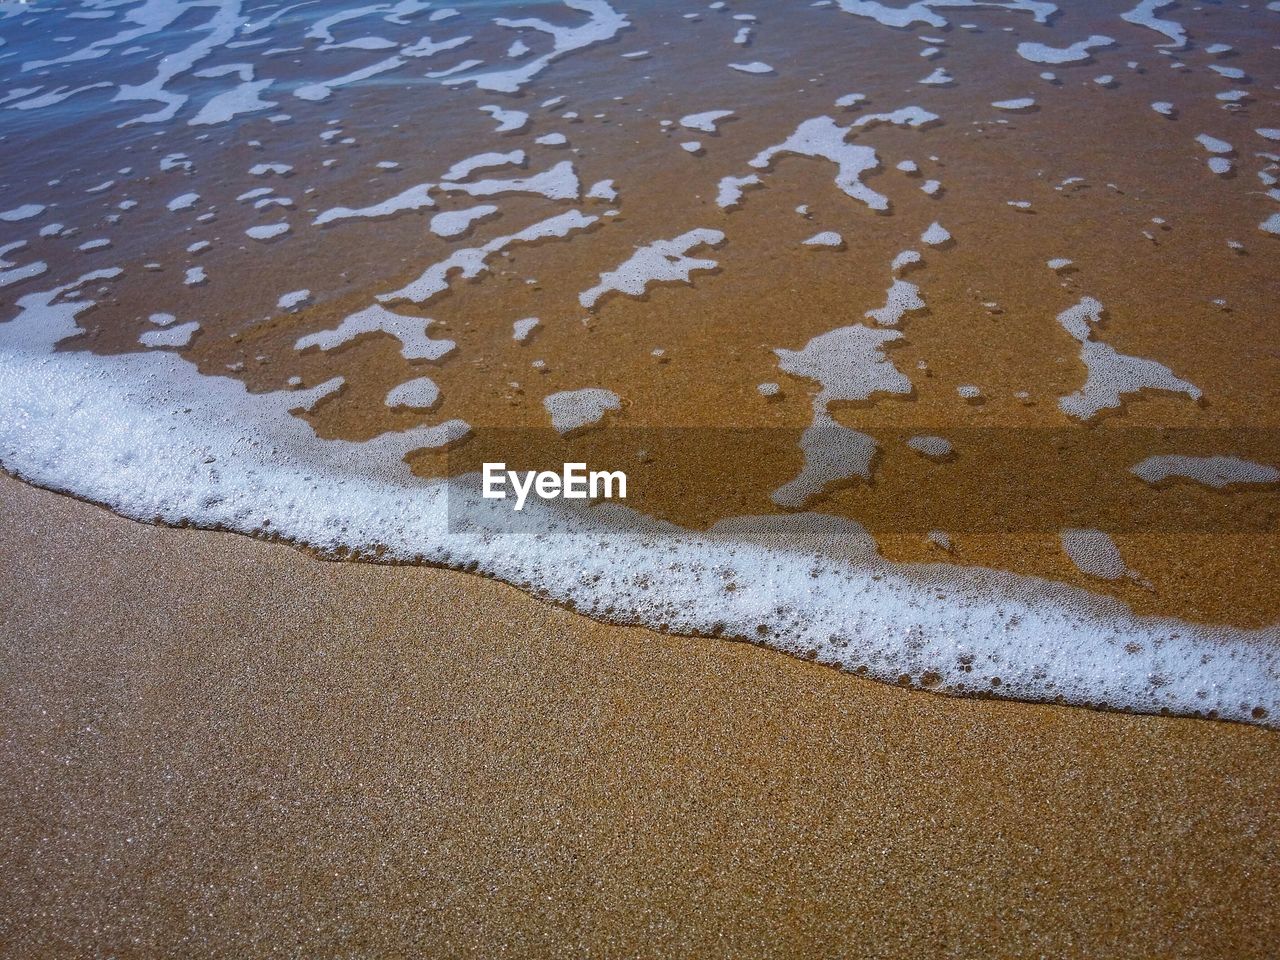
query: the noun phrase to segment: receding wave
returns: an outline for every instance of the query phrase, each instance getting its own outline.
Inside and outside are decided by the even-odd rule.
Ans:
[[[486,3],[455,9],[414,1],[368,5],[86,1],[75,8],[0,9],[0,149],[7,165],[0,220],[0,463],[15,475],[142,520],[223,529],[305,545],[334,557],[436,564],[483,573],[604,620],[754,642],[880,680],[940,691],[1272,723],[1280,704],[1273,350],[1280,118],[1255,92],[1275,83],[1276,8],[1222,11],[1224,25],[1145,3],[1119,15],[1101,5],[852,2],[746,7],[567,0],[562,6]],[[480,459],[531,457],[511,437],[544,431],[546,455],[630,471],[628,499],[586,504],[532,498],[521,512],[481,495]],[[725,430],[703,446],[659,433],[684,428]]]

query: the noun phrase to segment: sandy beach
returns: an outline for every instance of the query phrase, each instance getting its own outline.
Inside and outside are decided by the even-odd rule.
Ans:
[[[1280,3],[1190,5],[1151,0],[470,0],[456,8],[420,0],[0,0],[0,960],[83,958],[887,958],[1273,958],[1280,955],[1280,142]],[[607,494],[568,490],[571,470],[610,479]],[[490,496],[491,471],[519,495]]]
[[[2,683],[0,702],[0,903],[0,954],[11,957],[277,956],[592,957],[937,956],[1268,957],[1280,933],[1280,737],[1245,725],[945,697],[868,682],[754,646],[601,625],[486,579],[438,569],[321,562],[293,549],[220,533],[152,527],[6,478],[0,480]]]

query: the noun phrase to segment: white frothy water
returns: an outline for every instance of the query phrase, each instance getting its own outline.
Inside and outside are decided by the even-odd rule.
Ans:
[[[754,534],[748,522],[696,534],[614,506],[569,510],[531,502],[520,533],[510,533],[510,511],[497,511],[476,495],[474,474],[457,480],[451,507],[448,482],[417,479],[402,460],[410,450],[443,446],[467,433],[458,421],[379,436],[363,443],[320,439],[290,412],[327,393],[332,387],[251,395],[236,379],[201,376],[190,362],[166,350],[109,357],[52,348],[79,333],[75,320],[93,301],[68,297],[82,286],[117,275],[103,270],[65,286],[21,297],[17,317],[0,325],[0,392],[7,412],[0,438],[0,462],[20,477],[109,506],[125,516],[271,535],[329,550],[384,551],[389,558],[465,566],[514,583],[598,617],[683,631],[745,637],[890,682],[906,676],[943,690],[994,692],[1014,697],[1257,720],[1280,710],[1280,662],[1273,646],[1275,631],[1253,632],[1137,617],[1121,604],[1032,578],[951,566],[891,564],[866,555],[857,563],[787,536],[786,520],[765,517]],[[802,367],[840,395],[874,389],[881,380],[844,386],[847,365],[831,376],[815,347]],[[258,424],[253,441],[245,443],[245,423]],[[883,340],[898,334],[861,328]]]
[[[865,530],[846,520],[804,513],[723,521],[704,533],[681,529],[614,505],[573,510],[532,503],[515,534],[508,514],[477,498],[475,476],[432,482],[415,477],[403,459],[415,450],[444,448],[468,435],[469,424],[455,418],[355,443],[322,439],[290,411],[314,409],[347,385],[337,376],[309,388],[252,395],[237,379],[203,376],[175,350],[214,335],[197,321],[157,313],[139,339],[146,352],[107,357],[74,350],[78,318],[93,306],[90,287],[119,276],[114,268],[30,294],[49,264],[22,253],[22,242],[0,246],[0,287],[28,284],[0,324],[0,462],[21,477],[101,503],[135,519],[188,522],[367,555],[480,570],[601,618],[746,638],[891,682],[904,678],[937,689],[1257,720],[1273,718],[1280,698],[1277,632],[1205,627],[1136,616],[1122,605],[1037,579],[978,569],[886,563]],[[462,33],[397,42],[369,32],[339,39],[364,17],[403,26],[428,7],[413,0],[329,12],[310,23],[299,82],[266,76],[274,58],[203,66],[214,53],[274,26],[292,6],[252,19],[236,0],[194,5],[154,0],[122,9],[119,30],[55,58],[22,63],[37,85],[12,89],[0,99],[24,117],[103,93],[159,107],[126,122],[189,126],[292,123],[290,113],[248,119],[288,99],[292,112],[337,107],[368,86],[412,79],[514,95],[575,51],[620,57],[612,41],[632,24],[603,0],[568,0],[559,21],[493,19],[500,35],[521,31],[501,59],[479,45]],[[235,226],[230,236],[264,257],[302,245],[291,231],[332,224],[340,237],[359,230],[348,222],[419,216],[443,198],[523,195],[562,205],[583,200],[580,166],[595,216],[563,209],[473,247],[456,246],[400,289],[295,342],[298,350],[333,351],[369,333],[396,337],[405,360],[427,364],[454,356],[457,343],[428,336],[434,320],[394,312],[400,302],[429,303],[459,282],[494,272],[516,246],[568,239],[608,220],[620,193],[590,149],[591,139],[547,129],[588,118],[558,110],[565,96],[488,104],[477,94],[466,110],[497,142],[470,157],[412,174],[417,183],[371,204],[312,186],[308,161],[272,147],[246,170],[260,184],[220,212],[306,210],[291,221]],[[906,396],[914,387],[891,359],[907,317],[926,307],[919,287],[898,275],[923,260],[915,250],[894,257],[885,303],[853,323],[775,351],[798,396],[817,383],[798,476],[773,493],[774,503],[794,512],[840,484],[872,479],[879,447],[870,436],[835,421],[829,405]],[[788,114],[789,137],[749,142],[750,113],[718,89],[678,122],[707,136],[684,167],[704,169],[705,215],[739,224],[756,212],[725,215],[790,163],[828,162],[856,214],[889,213],[889,198],[862,181],[881,169],[877,134],[925,130],[943,119],[921,105],[888,109],[839,124],[831,117]],[[1100,303],[1086,298],[1059,316],[1089,370],[1081,390],[1059,401],[1064,413],[1087,420],[1119,408],[1128,393],[1154,388],[1198,399],[1201,391],[1156,361],[1120,354],[1099,340]],[[704,226],[673,237],[688,221],[642,244],[580,295],[579,305],[594,312],[610,293],[641,298],[660,283],[688,284],[721,262],[692,252],[736,240],[731,232]],[[1159,456],[1131,468],[1146,483],[1192,482],[1223,490],[1276,483],[1276,467],[1228,457]],[[150,59],[139,82],[44,86],[44,71],[81,62],[107,64],[131,43],[152,42],[188,13],[178,49]],[[113,247],[106,237],[86,240],[67,205],[37,193],[6,197],[0,221],[41,237],[68,237],[87,263]],[[612,390],[589,387],[552,393],[542,403],[554,429],[567,434],[601,424],[625,404]],[[921,0],[901,8],[869,0],[840,0],[839,10],[883,25],[947,27],[944,12],[980,2]],[[1128,575],[1115,543],[1102,531],[1070,530],[1061,535],[1066,554],[1090,576]],[[760,91],[800,81],[791,61],[733,63],[729,37],[713,73]],[[1022,43],[1015,53],[1032,62],[1070,65],[1110,57],[1111,37],[1093,35],[1066,46]],[[189,227],[213,217],[214,189],[204,195],[173,184],[163,190],[164,220]],[[74,185],[118,216],[133,205],[127,174],[113,165]],[[500,209],[495,202],[423,216],[422,232],[455,239]],[[418,375],[388,390],[388,408],[431,412],[442,398],[434,378]],[[1124,18],[1183,45],[1183,27],[1154,15],[1168,4],[1142,2]],[[525,166],[527,153],[511,144],[572,157],[535,173],[477,179],[481,169]],[[889,192],[910,183],[911,201],[944,204],[940,180],[910,181],[894,174],[873,181]],[[519,351],[539,324],[520,312],[497,318],[504,346]],[[175,280],[216,292],[233,271],[182,265]],[[942,436],[919,434],[906,447],[933,460],[963,459]],[[926,217],[904,233],[941,252],[953,242],[946,228]],[[799,243],[836,249],[862,242],[861,227],[818,232]],[[160,175],[187,181],[196,161],[166,145]],[[1016,0],[1000,7],[1047,28],[1053,4]],[[1234,172],[1227,141],[1201,136],[1215,173]],[[805,195],[804,215],[845,228],[845,215]],[[1172,103],[1157,100],[1143,117],[1170,130],[1178,125]],[[280,311],[293,311],[312,299],[310,289],[270,294]],[[538,343],[577,327],[577,319],[549,314]],[[755,171],[741,177],[712,166],[723,148]],[[658,68],[664,49],[620,55],[637,70]],[[782,393],[755,373],[746,388],[752,404]],[[1048,97],[995,101],[1000,110],[1052,109]],[[851,254],[809,253],[812,262],[858,269]],[[1271,168],[1259,170],[1259,203],[1277,200]],[[331,121],[324,145],[358,146]],[[428,19],[447,26],[472,14],[441,10]],[[957,80],[941,68],[921,83],[944,88]],[[958,91],[925,90],[941,110]],[[1248,80],[1242,69],[1217,65],[1223,80]],[[925,37],[927,57],[937,56],[945,39]],[[849,109],[869,99],[853,93],[835,101]],[[999,385],[970,370],[993,400]],[[930,541],[950,551],[949,535],[932,530]],[[979,387],[963,385],[961,398],[983,400]],[[1280,234],[1280,213],[1258,225]],[[920,174],[916,161],[899,161],[897,171]],[[1275,126],[1261,126],[1257,136],[1280,140]],[[916,458],[919,469],[948,470]]]

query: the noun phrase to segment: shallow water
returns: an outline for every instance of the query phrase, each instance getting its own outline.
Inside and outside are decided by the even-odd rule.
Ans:
[[[943,689],[1265,721],[1277,710],[1277,427],[1276,273],[1280,9],[1212,6],[1145,11],[1122,3],[980,5],[574,3],[550,4],[150,3],[0,4],[0,460],[10,472],[133,515],[283,537],[331,553],[478,568],[601,618],[749,639],[885,679]],[[526,516],[474,496],[481,464],[500,459],[525,468],[577,460],[630,475],[626,507],[535,505]],[[572,408],[578,430],[560,437],[552,414]]]

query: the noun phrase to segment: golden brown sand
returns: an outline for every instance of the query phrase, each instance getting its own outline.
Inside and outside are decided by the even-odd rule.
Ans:
[[[1280,933],[1280,736],[1245,726],[941,697],[867,682],[755,647],[600,625],[475,576],[429,569],[326,563],[287,548],[224,534],[148,527],[0,476],[2,683],[0,698],[0,954],[11,957],[134,956],[927,956],[1272,956]]]

